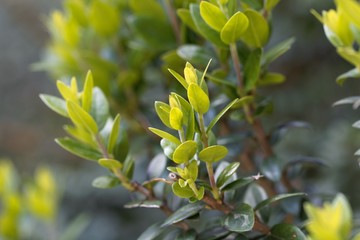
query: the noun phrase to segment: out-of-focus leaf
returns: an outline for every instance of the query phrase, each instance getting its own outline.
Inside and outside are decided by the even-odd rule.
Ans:
[[[214,146],[210,146],[202,150],[199,154],[199,158],[203,161],[210,163],[213,163],[218,161],[222,159],[227,155],[228,151],[226,147],[219,145],[212,145]]]
[[[205,206],[205,204],[201,202],[197,202],[195,203],[186,205],[182,207],[168,217],[165,221],[161,226],[162,227],[170,226],[171,225],[182,221],[200,212]]]
[[[229,230],[228,230],[223,227],[213,227],[209,229],[206,229],[203,231],[199,233],[198,238],[200,240],[216,240],[221,239],[225,237],[230,234]]]
[[[146,229],[138,238],[138,240],[153,240],[163,232],[165,231],[165,229],[161,227],[161,223],[155,223]]]
[[[244,74],[245,90],[248,91],[252,90],[256,85],[259,78],[260,70],[260,63],[262,54],[262,50],[259,48],[251,52],[246,61],[244,69]]]
[[[200,8],[198,4],[190,4],[190,13],[193,20],[197,28],[197,29],[203,37],[207,39],[214,44],[219,47],[226,47],[226,46],[222,41],[220,38],[219,33],[211,28],[206,23],[202,18],[200,14]]]
[[[213,4],[205,1],[200,2],[200,14],[201,16],[208,25],[213,29],[219,32],[220,32],[223,27],[226,23],[227,19],[225,15],[221,10],[220,8]]]
[[[166,167],[166,157],[164,154],[160,153],[161,154],[157,154],[151,161],[149,165],[147,170],[147,174],[150,179],[153,178],[161,177],[161,176],[164,171]]]
[[[290,38],[288,39],[283,41],[273,47],[269,50],[264,53],[263,58],[263,64],[266,65],[270,64],[272,62],[285,53],[290,49],[292,45],[295,41],[295,38]]]
[[[121,183],[118,178],[117,178],[113,176],[100,176],[102,177],[97,177],[97,178],[93,180],[92,185],[93,187],[100,188],[112,188],[117,186],[121,184]]]
[[[238,168],[239,168],[240,164],[239,162],[235,162],[230,164],[221,172],[221,173],[217,179],[216,183],[219,188],[220,186],[220,188],[231,178]]]
[[[158,200],[136,200],[138,201],[133,201],[124,205],[125,208],[160,208],[162,205],[163,204],[162,201]]]
[[[182,233],[176,237],[176,240],[195,240],[197,239],[197,235],[196,231],[192,229]]]
[[[196,26],[191,16],[191,14],[189,10],[187,9],[178,9],[177,12],[177,14],[183,23],[187,25],[190,29],[197,33],[198,33],[197,27]]]
[[[267,238],[266,236],[266,240],[280,240],[278,239],[285,240],[307,240],[308,238],[299,228],[293,225],[284,223],[280,223],[282,224],[278,224],[272,227],[270,235]]]
[[[120,124],[120,116],[118,113],[115,118],[113,122],[111,131],[108,142],[108,146],[107,149],[109,153],[112,153],[116,144],[118,136],[119,136]]]
[[[131,180],[133,177],[134,170],[135,164],[134,159],[130,156],[128,156],[125,160],[123,164],[123,168],[122,171],[127,178]]]
[[[222,187],[222,191],[224,191],[235,190],[248,185],[256,180],[254,177],[244,177],[246,178],[241,178],[234,181]]]
[[[224,223],[225,228],[233,232],[244,232],[249,231],[253,228],[255,221],[254,211],[250,205],[243,203],[242,203],[225,218]]]
[[[294,128],[300,128],[311,129],[311,125],[307,122],[301,121],[290,121],[292,122],[287,122],[279,125],[279,126],[275,127],[277,128],[271,132],[270,141],[273,145],[279,142],[284,136],[288,131]]]
[[[263,8],[263,1],[259,0],[243,0],[242,2],[246,4],[252,8],[256,10],[259,10]]]
[[[106,97],[102,91],[98,87],[94,87],[96,88],[93,88],[93,93],[91,107],[90,113],[92,117],[93,117],[97,124],[99,129],[102,129],[105,125],[109,117],[109,105]]]
[[[228,20],[222,29],[220,34],[221,38],[222,41],[227,44],[232,44],[241,39],[241,38],[247,30],[249,26],[249,21],[247,16],[241,12],[237,12]]]
[[[82,158],[90,160],[94,160],[96,161],[101,158],[102,158],[102,154],[96,149],[95,149],[73,139],[65,137],[66,138],[58,138],[54,141],[66,150]]]
[[[360,72],[359,68],[355,68],[351,70],[349,70],[349,71],[342,74],[337,77],[336,82],[340,85],[342,85],[345,81],[346,79],[351,78],[360,78]]]
[[[177,50],[177,54],[183,59],[195,65],[200,66],[206,66],[206,65],[210,59],[214,57],[207,51],[204,48],[197,45],[189,44],[188,44],[180,46]]]
[[[152,18],[156,18],[160,20],[165,20],[166,16],[161,5],[158,1],[154,0],[149,0],[142,2],[143,1],[133,0],[129,0],[129,5],[134,14],[144,16],[148,16]]]
[[[267,0],[265,5],[265,9],[268,11],[270,11],[281,1],[279,0]]]
[[[150,127],[149,126],[149,130],[160,137],[168,140],[176,144],[176,145],[180,145],[181,143],[179,139],[172,135],[166,132],[159,129],[154,128]]]
[[[113,159],[102,158],[98,160],[99,165],[100,165],[105,168],[111,169],[115,169],[122,168],[122,164],[118,161]]]
[[[63,99],[53,96],[45,94],[40,94],[40,97],[43,102],[52,110],[61,115],[65,117],[69,117],[67,112],[66,103]]]
[[[257,211],[266,206],[274,202],[279,201],[283,199],[289,198],[292,197],[299,197],[306,196],[306,194],[304,193],[290,193],[288,194],[281,194],[274,196],[262,201],[263,202],[258,203],[254,209],[254,211]]]
[[[278,158],[274,156],[272,157],[271,157],[264,159],[260,166],[260,169],[261,173],[271,180],[275,182],[276,182],[280,181],[281,177],[281,164]]]
[[[206,130],[206,133],[210,133],[208,132],[211,131],[211,130],[224,114],[240,99],[237,98],[230,103],[217,114],[209,124]]]
[[[85,111],[89,112],[91,107],[92,101],[92,91],[94,86],[93,77],[91,71],[88,71],[87,75],[85,80],[84,87],[82,94],[82,106]]]
[[[119,11],[113,6],[112,5],[99,0],[95,0],[90,3],[92,4],[91,5],[89,11],[89,21],[92,28],[101,36],[105,37],[109,37],[116,33],[118,30],[119,26],[121,22],[121,19],[119,15]]]
[[[260,87],[262,86],[275,85],[283,83],[286,79],[284,75],[278,73],[274,73],[270,72],[271,73],[266,73],[266,74],[260,77],[256,84],[256,85]]]
[[[353,104],[353,108],[356,109],[360,103],[360,96],[351,96],[353,97],[348,97],[337,101],[332,105],[335,106],[336,106],[344,104]],[[357,103],[358,103],[357,105],[356,103]],[[355,107],[355,103],[356,105]]]
[[[166,139],[162,139],[160,142],[160,144],[163,150],[165,155],[170,159],[172,160],[173,158],[173,154],[175,150],[178,146],[178,145]]]
[[[59,236],[59,240],[72,240],[79,239],[80,234],[84,231],[89,224],[91,219],[91,217],[85,214],[79,214],[75,219],[71,221],[64,231],[62,232],[60,238]]]

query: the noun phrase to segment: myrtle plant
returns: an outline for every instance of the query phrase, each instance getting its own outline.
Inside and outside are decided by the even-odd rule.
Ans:
[[[181,1],[91,0],[65,1],[64,12],[53,12],[48,25],[52,36],[44,62],[36,66],[50,71],[58,80],[56,84],[61,97],[42,94],[41,98],[46,105],[57,113],[69,119],[72,124],[63,126],[69,137],[57,138],[56,142],[63,148],[84,159],[93,160],[108,171],[108,175],[95,178],[93,186],[103,188],[122,186],[130,192],[135,192],[135,200],[124,206],[128,208],[142,207],[161,209],[167,218],[150,226],[138,239],[308,239],[307,233],[315,240],[321,230],[315,230],[318,210],[310,205],[305,207],[310,219],[308,231],[304,228],[305,221],[303,203],[314,193],[293,183],[298,180],[305,165],[320,165],[318,159],[308,156],[286,160],[274,148],[282,139],[285,132],[294,127],[308,127],[306,123],[295,121],[281,124],[268,131],[263,125],[263,117],[272,113],[273,105],[270,97],[262,95],[262,89],[285,81],[285,75],[269,71],[269,65],[291,48],[293,38],[268,46],[272,31],[273,8],[281,1],[277,0],[258,1],[198,0]],[[324,12],[322,16],[314,13],[324,24],[327,35],[344,58],[359,67],[357,52],[353,47],[353,41],[358,41],[356,9],[360,8],[357,2],[350,0],[338,0],[337,5],[344,10]],[[145,148],[150,148],[149,164],[145,180],[133,174],[139,149],[133,149],[133,141],[146,132],[132,132],[132,122],[137,122],[148,132],[147,137],[158,141],[148,141]],[[154,111],[152,101],[148,101],[149,95],[156,95]],[[357,68],[344,76],[353,76],[359,72]],[[335,199],[335,212],[340,210]],[[159,138],[162,152],[157,151],[159,143]],[[159,89],[167,93],[157,95]],[[158,121],[162,123],[166,129],[159,126]]]

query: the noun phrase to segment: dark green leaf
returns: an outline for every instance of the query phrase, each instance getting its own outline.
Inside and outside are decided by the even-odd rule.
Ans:
[[[207,39],[219,47],[226,47],[226,45],[221,41],[219,33],[211,28],[206,23],[202,18],[200,14],[200,8],[198,4],[190,4],[190,10],[191,16],[197,28],[197,29],[203,37]]]
[[[164,154],[160,153],[161,154],[157,154],[151,161],[149,165],[147,170],[147,174],[150,179],[152,178],[156,178],[161,177],[161,176],[165,169],[166,165],[166,157]]]
[[[120,129],[116,143],[114,149],[113,154],[114,152],[114,156],[116,159],[117,160],[121,162],[125,161],[129,151],[129,144],[127,134],[125,129],[120,127]]]
[[[267,237],[266,240],[306,240],[308,239],[304,233],[297,227],[293,225],[282,223],[274,226],[271,230],[270,236]]]
[[[58,138],[54,141],[66,150],[82,158],[84,158],[88,160],[93,160],[97,161],[98,159],[102,158],[102,155],[98,150],[91,147],[73,139],[65,137],[66,138]]]
[[[170,226],[171,225],[182,221],[200,212],[205,206],[205,204],[201,202],[197,202],[195,203],[186,205],[182,207],[168,217],[165,221],[161,226],[162,227]]]
[[[292,122],[288,122],[278,125],[276,128],[276,129],[271,132],[270,141],[273,145],[279,142],[285,135],[285,134],[289,132],[289,130],[296,128],[300,128],[311,129],[311,125],[307,122],[301,121],[290,121]]]
[[[239,162],[235,162],[230,164],[221,172],[221,173],[217,179],[216,183],[218,187],[220,187],[221,188],[233,175],[236,171],[240,165],[240,163]]]
[[[137,240],[153,240],[163,232],[165,231],[165,229],[161,227],[161,223],[157,223],[155,224],[154,224],[149,227],[139,236]]]
[[[226,185],[222,188],[222,192],[223,191],[235,190],[248,185],[256,180],[254,177],[248,177],[244,178],[238,179]]]
[[[263,175],[264,175],[269,179],[275,182],[276,182],[280,181],[281,177],[281,164],[278,158],[274,157],[271,157],[264,159],[260,166],[260,170]]]
[[[205,230],[199,233],[198,240],[216,240],[225,239],[223,238],[227,236],[231,233],[228,230],[223,227],[214,227],[206,229]]]
[[[190,230],[182,233],[178,236],[177,236],[176,240],[196,240],[197,238],[197,234],[195,230],[192,229]]]
[[[274,202],[279,201],[283,199],[289,198],[292,197],[302,197],[307,195],[304,193],[290,193],[288,194],[281,194],[274,196],[262,201],[263,202],[258,203],[254,209],[256,211],[257,211],[266,206]]]
[[[202,66],[206,66],[209,60],[210,59],[215,57],[212,54],[205,50],[205,48],[200,46],[191,44],[186,44],[188,45],[183,45],[178,48],[177,50],[177,54],[183,59],[195,65]]]
[[[94,119],[98,126],[100,130],[105,126],[106,122],[110,115],[109,114],[109,105],[105,95],[104,94],[98,87],[94,87],[96,88],[93,88],[93,93],[91,107],[90,113],[91,115]]]
[[[158,200],[136,200],[138,201],[133,201],[124,205],[125,208],[156,208],[160,208],[162,205],[163,204],[162,201]]]
[[[275,46],[271,48],[271,49],[264,53],[263,58],[263,63],[266,65],[270,64],[272,62],[285,53],[290,49],[292,45],[295,41],[295,38],[290,38],[286,40],[281,42]]]
[[[255,222],[254,212],[251,206],[247,204],[243,203],[242,203],[225,218],[224,223],[225,228],[233,232],[244,232],[252,230],[253,227]]]
[[[40,94],[40,97],[43,102],[52,110],[61,115],[65,117],[69,117],[67,111],[66,104],[65,100],[62,99],[57,97],[45,94]]]
[[[128,156],[125,160],[123,164],[123,168],[122,171],[127,178],[131,180],[133,177],[134,170],[135,164],[135,163],[132,157]]]
[[[227,111],[239,100],[238,98],[234,100],[230,103],[218,113],[215,117],[209,124],[206,130],[207,135],[208,134],[214,126]]]
[[[246,61],[244,69],[244,74],[245,90],[248,91],[252,90],[256,85],[259,78],[260,68],[260,63],[262,54],[262,50],[260,48],[251,52],[249,56]]]
[[[121,183],[118,178],[111,176],[100,176],[102,177],[97,177],[97,178],[93,180],[92,185],[93,187],[100,188],[112,188],[117,186],[121,184]]]

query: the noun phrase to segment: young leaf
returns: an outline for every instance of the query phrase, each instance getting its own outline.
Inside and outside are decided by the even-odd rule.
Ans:
[[[188,121],[186,135],[186,140],[190,140],[194,139],[195,129],[195,118],[194,111],[191,107],[191,110],[188,115]]]
[[[215,125],[226,112],[239,100],[237,97],[236,99],[229,103],[226,107],[221,110],[209,124],[206,130],[207,135]]]
[[[82,94],[82,108],[87,112],[89,112],[91,107],[92,99],[92,92],[94,85],[93,81],[93,77],[91,71],[88,71],[85,81],[84,88]]]
[[[220,32],[223,27],[226,23],[227,19],[225,15],[220,9],[220,8],[215,5],[205,1],[200,2],[200,12],[201,16],[208,25],[213,29],[219,32]]]
[[[220,188],[231,178],[236,171],[240,165],[240,163],[239,162],[236,162],[229,164],[220,174],[218,178],[217,177],[216,185]]]
[[[209,163],[213,163],[218,161],[222,159],[227,155],[228,151],[226,147],[219,145],[213,145],[215,146],[210,146],[202,150],[199,154],[200,161],[201,160]]]
[[[201,16],[200,12],[200,8],[198,4],[190,4],[190,10],[191,16],[197,28],[197,29],[203,37],[207,39],[214,44],[219,47],[226,47],[226,45],[221,40],[218,32],[214,30],[205,22]]]
[[[241,39],[242,35],[244,34],[247,29],[249,25],[249,21],[247,17],[247,16],[240,12],[237,12],[228,20],[222,29],[221,32],[220,36],[222,41],[227,44],[232,44]]]
[[[65,117],[69,117],[67,112],[66,103],[63,99],[53,96],[45,94],[40,94],[40,97],[43,102],[52,110],[61,115]]]
[[[64,138],[59,138],[55,139],[55,142],[61,146],[61,147],[70,152],[82,158],[90,160],[96,160],[96,161],[101,158],[102,158],[102,154],[96,149],[90,147],[75,140],[66,137]]]
[[[172,128],[170,124],[169,118],[170,110],[170,106],[167,104],[160,101],[155,101],[155,109],[158,116],[165,126]]]
[[[98,160],[99,165],[100,165],[105,168],[110,169],[117,169],[122,168],[122,164],[118,161],[113,159],[102,158]]]
[[[194,196],[195,195],[193,191],[189,186],[182,187],[180,186],[179,181],[172,184],[172,189],[175,195],[181,198],[189,198]]]
[[[279,201],[283,199],[289,198],[292,197],[306,196],[306,194],[304,193],[291,193],[287,194],[280,194],[269,198],[262,201],[255,206],[254,211],[257,211],[266,206],[274,202]]]
[[[175,71],[171,69],[168,69],[168,70],[178,81],[186,90],[188,88],[188,84],[185,79],[184,77],[183,77]]]
[[[93,180],[92,185],[93,187],[100,188],[112,188],[117,186],[121,184],[118,178],[111,176],[100,176],[102,177],[97,177],[97,178]]]
[[[89,114],[77,104],[71,101],[67,101],[67,107],[69,116],[73,123],[77,126],[85,129],[95,135],[98,133],[98,128],[96,123],[90,114]]]
[[[225,228],[233,232],[239,232],[239,233],[248,231],[252,230],[253,226],[254,226],[255,220],[254,212],[251,206],[247,204],[243,203],[242,202],[239,206],[226,217],[224,223]]]
[[[198,84],[198,79],[196,71],[194,67],[188,62],[186,62],[186,65],[184,69],[184,76],[186,81],[188,85],[193,84],[199,85]]]
[[[57,86],[57,87],[61,95],[66,101],[70,100],[76,103],[78,102],[77,93],[78,92],[73,92],[70,86],[67,85],[63,82],[59,80],[56,82]]]
[[[186,163],[187,162],[193,158],[197,150],[197,144],[195,141],[189,140],[179,145],[175,150],[173,154],[173,161],[178,164]]]
[[[99,129],[102,129],[105,125],[110,115],[109,112],[109,105],[106,97],[100,88],[96,87],[93,89],[93,93],[90,113],[91,115],[94,119],[97,124]]]
[[[249,21],[249,26],[244,34],[243,33],[242,39],[249,47],[254,48],[261,48],[265,46],[269,38],[269,31],[270,31],[268,22],[266,20],[261,14],[253,10],[249,9],[244,12],[244,13],[247,17]]]
[[[121,119],[119,114],[117,114],[113,122],[112,127],[109,138],[107,146],[107,149],[109,153],[113,153],[114,148],[116,144],[119,134],[120,127],[120,123]]]
[[[182,129],[183,116],[183,112],[177,107],[173,107],[170,111],[169,118],[170,125],[172,129],[178,130]]]
[[[261,62],[262,50],[259,48],[251,52],[246,61],[244,69],[244,74],[245,90],[248,91],[253,90],[256,85],[259,78],[260,70],[260,64]]]
[[[210,101],[208,96],[198,85],[194,84],[190,84],[190,85],[187,92],[188,98],[190,103],[194,109],[194,110],[200,114],[203,114],[207,112],[210,106]]]
[[[166,132],[159,129],[154,128],[150,127],[149,126],[149,130],[160,137],[168,140],[176,144],[176,145],[180,145],[181,143],[179,139],[172,135]]]
[[[200,212],[205,206],[205,204],[201,202],[196,202],[198,203],[189,204],[182,207],[168,217],[165,221],[161,226],[162,227],[170,226],[171,225],[182,221]]]

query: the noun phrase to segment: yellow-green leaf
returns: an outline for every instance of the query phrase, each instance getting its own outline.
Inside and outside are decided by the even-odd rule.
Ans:
[[[61,115],[65,117],[68,117],[68,115],[66,107],[66,103],[64,100],[57,97],[45,94],[40,94],[40,97],[43,102],[52,110]]]
[[[91,71],[88,71],[87,75],[85,80],[84,87],[82,94],[82,106],[85,111],[89,112],[91,107],[92,97],[92,90],[94,86],[93,79],[93,77]]]
[[[189,140],[179,145],[175,150],[173,154],[173,161],[178,164],[186,163],[187,162],[193,158],[197,150],[197,144],[195,141]]]
[[[118,169],[122,167],[122,164],[118,161],[113,159],[103,158],[98,160],[99,165],[100,165],[105,168],[110,169]]]
[[[97,124],[96,123],[89,113],[88,113],[77,104],[71,101],[67,101],[67,105],[68,113],[70,118],[76,126],[81,127],[86,129],[93,134],[97,134],[98,130]]]
[[[178,130],[182,129],[183,114],[181,110],[177,107],[173,107],[170,112],[169,117],[170,124],[173,129]]]
[[[238,40],[240,40],[242,36],[245,32],[247,29],[249,25],[249,21],[246,15],[245,15],[241,12],[239,11],[233,15],[226,23],[222,29],[221,32],[221,39],[224,43],[229,44],[234,43]]]
[[[121,114],[117,114],[113,122],[112,128],[111,131],[108,142],[107,149],[109,153],[112,153],[116,144],[117,139],[119,135],[120,125],[121,120],[120,115]]]
[[[188,84],[184,77],[183,77],[175,71],[171,69],[168,69],[168,70],[178,81],[186,90],[188,88]]]
[[[193,84],[191,83],[195,84],[198,84],[198,79],[195,68],[188,62],[187,61],[186,66],[184,70],[184,73],[185,79],[188,85]]]
[[[220,8],[215,5],[205,1],[200,2],[200,12],[201,16],[208,25],[215,30],[219,32],[220,32],[223,27],[226,23],[227,19],[225,15],[221,10]]]
[[[176,145],[180,145],[181,143],[179,139],[172,135],[166,132],[159,129],[154,128],[150,127],[149,126],[149,130],[160,137],[168,140],[171,142],[175,143]]]
[[[208,96],[202,89],[202,88],[195,84],[190,84],[190,85],[187,92],[188,98],[190,103],[194,109],[194,110],[200,114],[202,114],[206,113],[209,109],[210,105],[210,101]]]
[[[62,97],[67,101],[69,100],[74,102],[76,103],[78,102],[77,93],[78,92],[73,92],[71,87],[67,85],[63,82],[59,80],[58,80],[56,84],[57,84],[57,87]]]
[[[169,114],[170,116],[170,106],[167,104],[163,102],[159,101],[155,101],[155,109],[158,116],[165,126],[171,128]]]
[[[269,25],[265,18],[259,13],[253,10],[248,9],[244,13],[247,17],[249,21],[249,25],[247,29],[244,33],[241,39],[249,46],[253,48],[260,48],[264,46],[267,42],[269,38]]]
[[[359,19],[360,13],[360,6],[359,2],[352,0],[339,0],[337,1],[336,1],[340,9],[345,12],[346,15],[354,25],[356,25],[357,28],[360,28],[360,17]]]
[[[228,151],[226,147],[219,145],[213,145],[215,146],[210,146],[202,150],[199,154],[200,161],[201,160],[210,163],[216,162],[222,159],[227,155]]]

